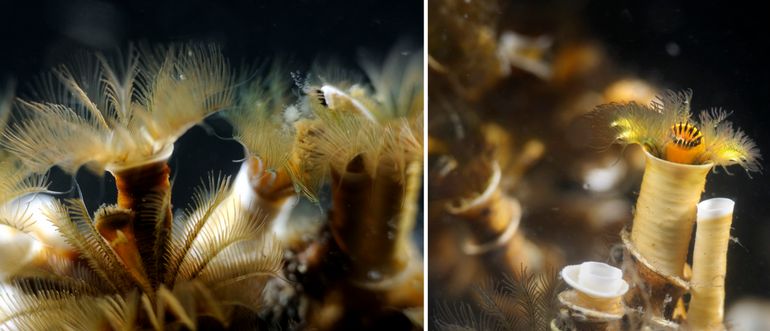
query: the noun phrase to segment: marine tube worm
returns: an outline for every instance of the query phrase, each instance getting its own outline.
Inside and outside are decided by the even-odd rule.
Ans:
[[[101,207],[91,218],[81,199],[55,200],[45,210],[46,216],[73,247],[79,258],[71,260],[47,259],[36,265],[20,266],[15,277],[0,288],[0,327],[16,329],[51,329],[62,328],[84,330],[131,330],[135,329],[164,330],[182,325],[187,329],[194,329],[230,327],[240,329],[255,323],[253,317],[240,322],[241,306],[255,312],[260,309],[260,300],[265,281],[281,272],[283,252],[258,217],[233,204],[227,213],[218,214],[212,212],[222,205],[230,189],[227,179],[210,178],[209,185],[196,191],[193,204],[175,217],[168,236],[157,236],[163,243],[153,243],[160,251],[163,274],[159,276],[159,286],[153,287],[145,277],[145,265],[136,265],[142,261],[126,259],[138,256],[130,252],[134,245],[135,233],[130,223],[133,212],[115,205]],[[154,212],[146,214],[160,222],[164,216],[165,207],[156,200]]]
[[[111,245],[121,245],[120,249],[114,247],[122,260],[132,270],[137,282],[157,286],[162,273],[159,252],[164,250],[154,244],[167,242],[158,236],[167,236],[171,226],[169,168],[167,162],[173,151],[173,145],[177,138],[210,114],[230,105],[232,97],[230,68],[218,48],[212,45],[188,45],[182,44],[157,49],[130,46],[126,54],[115,59],[103,54],[79,54],[70,65],[59,66],[49,74],[41,77],[31,95],[34,99],[21,99],[18,103],[22,118],[3,133],[3,145],[32,171],[43,172],[55,165],[73,174],[84,164],[100,175],[106,168],[115,178],[118,191],[118,208],[122,216],[117,218],[107,217],[97,224],[100,234],[109,236]],[[156,223],[158,200],[165,207],[160,221]]]
[[[725,280],[727,265],[727,251],[730,238],[734,201],[724,198],[713,198],[699,203],[697,209],[697,222],[695,242],[693,257],[693,273],[691,281],[691,298],[688,309],[688,325],[694,329],[701,330],[721,330],[725,328],[723,324],[725,291]]]
[[[629,281],[639,275],[644,284],[635,284],[627,296],[627,303],[633,307],[643,306],[653,311],[655,315],[671,318],[681,296],[687,289],[685,273],[688,247],[696,213],[696,205],[704,188],[707,174],[712,167],[738,164],[747,171],[758,171],[760,155],[755,143],[725,120],[729,113],[717,109],[701,112],[697,120],[690,113],[690,101],[693,94],[689,91],[676,93],[669,91],[647,106],[634,103],[601,105],[593,113],[598,137],[609,142],[617,142],[624,145],[638,144],[644,149],[647,161],[630,234],[623,233],[628,255],[633,262],[633,272],[626,272]]]
[[[362,65],[372,86],[327,80],[321,74],[319,82],[310,81],[305,87],[307,98],[305,102],[312,112],[312,118],[300,123],[297,143],[305,163],[314,166],[304,171],[314,173],[320,168],[323,174],[331,177],[330,186],[332,198],[328,226],[335,247],[345,259],[347,265],[342,272],[341,290],[354,292],[351,296],[359,298],[344,305],[345,310],[359,311],[358,315],[380,311],[383,306],[404,309],[422,306],[422,257],[411,239],[417,213],[419,192],[422,186],[423,114],[422,53],[397,51],[388,56],[383,65],[367,63]]]
[[[3,253],[0,257],[0,281],[5,281],[9,278],[15,276],[16,272],[30,264],[36,264],[37,260],[44,260],[46,253],[50,252],[67,256],[70,247],[64,242],[52,226],[46,227],[51,223],[41,224],[40,219],[41,207],[47,203],[51,198],[41,193],[47,190],[46,176],[32,173],[15,156],[0,148],[0,173],[3,177],[0,181],[0,249]],[[5,129],[10,116],[13,97],[12,88],[1,92],[0,98],[0,131]]]
[[[299,192],[313,199],[321,176],[309,173],[303,167],[302,157],[299,153],[297,141],[302,139],[304,131],[295,127],[297,123],[307,117],[307,111],[303,112],[298,101],[292,99],[287,71],[284,65],[279,63],[269,63],[269,70],[259,71],[262,77],[254,80],[239,90],[236,107],[224,113],[235,128],[236,138],[245,148],[246,158],[236,180],[233,194],[238,196],[244,206],[249,205],[259,210],[272,225],[275,232],[285,241],[289,239],[290,233],[288,217],[297,200]]]
[[[23,194],[45,191],[42,176],[29,174],[44,172],[56,164],[72,174],[85,164],[100,175],[106,169],[116,177],[118,204],[101,206],[92,216],[82,199],[50,199],[41,207],[45,220],[52,224],[77,258],[48,257],[37,263],[18,263],[9,281],[0,286],[0,328],[40,330],[55,329],[99,330],[245,328],[248,323],[253,329],[266,281],[282,270],[282,249],[267,231],[262,217],[227,199],[232,188],[226,178],[210,178],[207,186],[194,192],[190,206],[176,215],[171,215],[168,159],[178,136],[210,114],[230,105],[232,87],[228,65],[215,46],[176,45],[161,49],[133,48],[118,63],[103,55],[77,57],[75,65],[58,69],[42,78],[31,98],[18,101],[19,118],[3,130],[3,149],[0,169],[5,175],[0,184],[0,206]],[[18,231],[34,233],[34,228],[25,221],[38,223],[37,217],[14,217],[22,213],[0,213],[0,222]],[[21,200],[30,209],[34,202]],[[22,208],[7,208],[3,211],[26,210]]]
[[[486,188],[472,198],[455,200],[447,205],[447,211],[451,214],[468,222],[471,236],[462,247],[464,254],[486,256],[496,261],[493,264],[501,269],[501,271],[519,277],[522,270],[522,264],[531,270],[539,271],[543,269],[545,262],[544,252],[536,245],[526,238],[523,232],[519,230],[522,214],[522,208],[518,201],[504,193],[500,187],[501,170],[495,161],[491,163]]]
[[[646,162],[631,234],[631,240],[638,251],[657,269],[663,274],[682,277],[695,215],[695,209],[705,185],[707,173],[712,169],[712,164],[692,165],[671,162],[658,158],[645,151]]]

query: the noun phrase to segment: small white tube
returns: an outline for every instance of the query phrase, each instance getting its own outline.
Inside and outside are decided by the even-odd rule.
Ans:
[[[691,298],[688,311],[688,323],[691,328],[698,330],[724,330],[723,322],[725,290],[724,291],[727,262],[727,255],[734,205],[734,201],[724,198],[715,198],[700,202],[697,206],[697,224],[693,260],[693,274],[691,282]]]
[[[574,290],[565,291],[559,294],[559,299],[564,305],[587,315],[590,320],[595,318],[605,323],[607,319],[616,320],[622,317],[623,313],[622,296],[629,290],[629,285],[623,278],[623,272],[619,269],[601,262],[585,262],[579,265],[571,265],[564,268],[561,273],[562,277]]]
[[[627,291],[629,287],[628,283],[623,280],[623,274],[621,270],[617,268],[601,262],[585,262],[579,265],[570,265],[562,269],[561,275],[566,282],[577,291],[584,293],[589,296],[597,298],[609,298],[620,297]]]
[[[729,215],[732,215],[735,203],[733,200],[725,198],[713,198],[700,202],[697,206],[697,222],[702,222],[718,220]]]

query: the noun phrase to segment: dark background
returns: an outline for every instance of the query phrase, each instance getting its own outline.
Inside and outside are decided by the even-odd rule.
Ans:
[[[307,67],[318,58],[332,58],[349,70],[357,70],[359,52],[363,50],[383,56],[398,42],[404,40],[418,46],[423,44],[423,5],[421,1],[333,1],[311,0],[289,1],[221,1],[199,0],[171,1],[110,1],[88,0],[50,1],[13,1],[0,4],[0,35],[2,39],[0,54],[0,77],[14,79],[21,94],[30,78],[56,65],[74,50],[84,48],[113,51],[136,41],[158,44],[179,41],[198,41],[219,43],[232,64],[250,64],[279,57],[288,63],[287,80],[290,71],[306,73]],[[214,115],[203,125],[195,127],[177,141],[170,164],[174,181],[174,207],[183,207],[188,203],[191,191],[210,172],[235,175],[243,158],[243,149],[230,138],[233,133],[228,123]],[[102,203],[114,203],[116,196],[113,179],[108,173],[103,177],[93,175],[82,169],[76,177],[87,204],[92,210]],[[53,190],[66,191],[71,188],[71,177],[53,169]]]
[[[690,2],[654,0],[633,2],[613,1],[589,1],[583,10],[588,26],[592,33],[603,41],[613,60],[665,88],[676,89],[691,88],[694,92],[692,108],[699,110],[720,107],[734,112],[730,120],[749,135],[758,145],[765,158],[762,162],[764,169],[762,174],[753,173],[750,178],[740,167],[734,166],[726,169],[734,175],[728,175],[720,168],[709,177],[704,198],[727,197],[736,200],[732,234],[736,239],[729,247],[727,286],[728,301],[748,295],[770,297],[770,179],[767,174],[770,170],[767,160],[770,156],[770,69],[770,54],[767,45],[770,28],[770,11],[761,1],[754,5],[739,1],[694,1]]]
[[[16,1],[1,4],[0,19],[3,49],[0,53],[2,73],[12,73],[22,78],[57,62],[51,61],[73,46],[80,46],[107,49],[124,46],[131,41],[148,41],[157,43],[192,40],[218,42],[233,61],[277,56],[291,56],[305,62],[311,61],[320,55],[333,55],[344,61],[354,61],[360,48],[385,53],[398,39],[407,38],[418,44],[422,44],[423,12],[422,0],[385,1],[304,0],[292,1],[224,1],[202,0],[170,1],[110,1],[88,0],[50,1]]]

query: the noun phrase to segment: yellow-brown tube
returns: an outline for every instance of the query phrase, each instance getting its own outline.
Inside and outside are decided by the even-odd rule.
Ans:
[[[405,180],[398,180],[390,174],[378,174],[372,177],[364,171],[362,157],[356,157],[348,166],[344,174],[332,171],[332,208],[330,218],[330,229],[338,246],[352,260],[352,277],[357,281],[378,281],[397,274],[405,269],[413,257],[407,244],[414,224],[416,195],[420,187],[421,178],[420,173],[421,167],[419,163],[410,164],[407,168]]]
[[[173,151],[173,145],[169,145],[156,154],[154,158],[143,163],[114,165],[107,168],[115,178],[117,190],[117,205],[121,208],[132,211],[134,216],[128,221],[128,226],[132,228],[139,254],[151,283],[154,289],[158,286],[164,270],[160,270],[164,265],[156,254],[161,250],[155,244],[168,242],[163,238],[157,238],[156,234],[169,237],[170,233],[172,216],[170,203],[167,203],[163,211],[154,210],[159,207],[155,202],[158,197],[169,198],[171,188],[169,179],[170,169],[167,162]],[[158,212],[164,212],[161,222],[163,231],[159,231],[156,224]]]
[[[498,164],[493,163],[491,174],[483,192],[471,199],[461,199],[454,201],[445,207],[450,214],[461,217],[469,222],[472,235],[475,243],[467,243],[463,249],[468,254],[478,254],[486,252],[494,246],[505,243],[518,228],[520,212],[520,207],[517,201],[509,198],[500,190],[501,170]],[[508,237],[501,240],[502,235]],[[492,246],[486,245],[491,242]]]
[[[725,293],[725,281],[727,262],[727,252],[730,236],[734,203],[731,199],[715,198],[698,203],[696,236],[693,257],[693,274],[691,282],[691,298],[688,311],[688,325],[695,330],[723,330],[724,303]]]
[[[170,169],[165,159],[163,161],[146,164],[133,168],[122,169],[113,173],[118,191],[117,203],[119,207],[132,211],[134,216],[130,222],[135,238],[137,248],[153,287],[159,285],[159,277],[163,274],[163,270],[159,270],[162,265],[156,255],[156,242],[166,242],[161,238],[156,238],[156,233],[168,235],[171,227],[172,214],[170,209],[171,205],[167,204],[164,216],[162,220],[165,232],[156,231],[155,217],[146,217],[157,212],[153,211],[157,206],[149,202],[152,195],[160,196],[164,195],[168,196],[168,192],[171,188],[169,178]]]
[[[330,258],[325,249],[340,250],[332,256],[344,257],[341,262],[345,265],[344,270],[336,271],[321,283],[323,294],[309,306],[308,327],[321,330],[349,329],[351,324],[366,327],[368,323],[375,323],[393,312],[409,308],[421,307],[423,303],[423,263],[410,238],[415,221],[416,203],[422,181],[420,161],[408,164],[401,179],[395,177],[392,171],[379,171],[373,175],[365,170],[362,157],[358,156],[348,163],[344,173],[332,170],[332,206],[329,217],[329,228],[334,241],[316,255],[324,259]]]
[[[491,265],[496,271],[512,275],[517,278],[521,275],[522,265],[532,272],[537,272],[548,265],[547,260],[554,258],[548,252],[526,238],[525,234],[518,229],[521,220],[522,210],[518,200],[503,193],[500,187],[501,170],[495,162],[492,166],[492,171],[485,190],[472,199],[455,201],[445,206],[448,213],[468,223],[470,236],[469,240],[463,244],[462,250],[465,254],[482,256],[491,261]]]
[[[660,159],[645,151],[646,163],[640,192],[636,207],[631,234],[631,240],[638,251],[657,271],[667,276],[682,277],[687,257],[692,228],[695,220],[696,207],[705,185],[706,177],[713,164],[689,165],[675,163]]]
[[[391,270],[395,273],[384,274],[382,279],[373,279],[369,273],[365,281],[353,280],[353,285],[382,298],[383,305],[394,307],[415,307],[422,306],[423,300],[423,263],[416,248],[412,242],[411,237],[415,221],[417,209],[416,203],[421,186],[422,180],[421,172],[422,166],[420,162],[414,162],[407,165],[405,181],[402,183],[403,187],[401,207],[395,219],[395,229],[391,229],[386,239],[392,240],[392,246],[386,250],[394,253],[383,255],[386,257],[390,256],[390,260],[383,260],[374,266],[380,270]],[[372,250],[368,254],[372,255],[378,250]],[[388,225],[389,229],[394,225]]]
[[[129,274],[133,279],[142,289],[146,293],[152,297],[154,292],[146,273],[144,265],[140,256],[134,231],[134,226],[135,214],[130,210],[113,207],[102,207],[96,212],[95,219],[95,226],[100,235],[105,239],[123,264]]]

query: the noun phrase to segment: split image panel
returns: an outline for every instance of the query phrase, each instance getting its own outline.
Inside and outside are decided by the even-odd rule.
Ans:
[[[766,9],[719,1],[708,3],[671,2],[451,0],[401,1],[80,1],[9,2],[2,5],[0,71],[0,330],[770,330],[770,302],[767,209],[768,181],[764,180],[762,151],[768,151],[767,52],[761,45]]]

